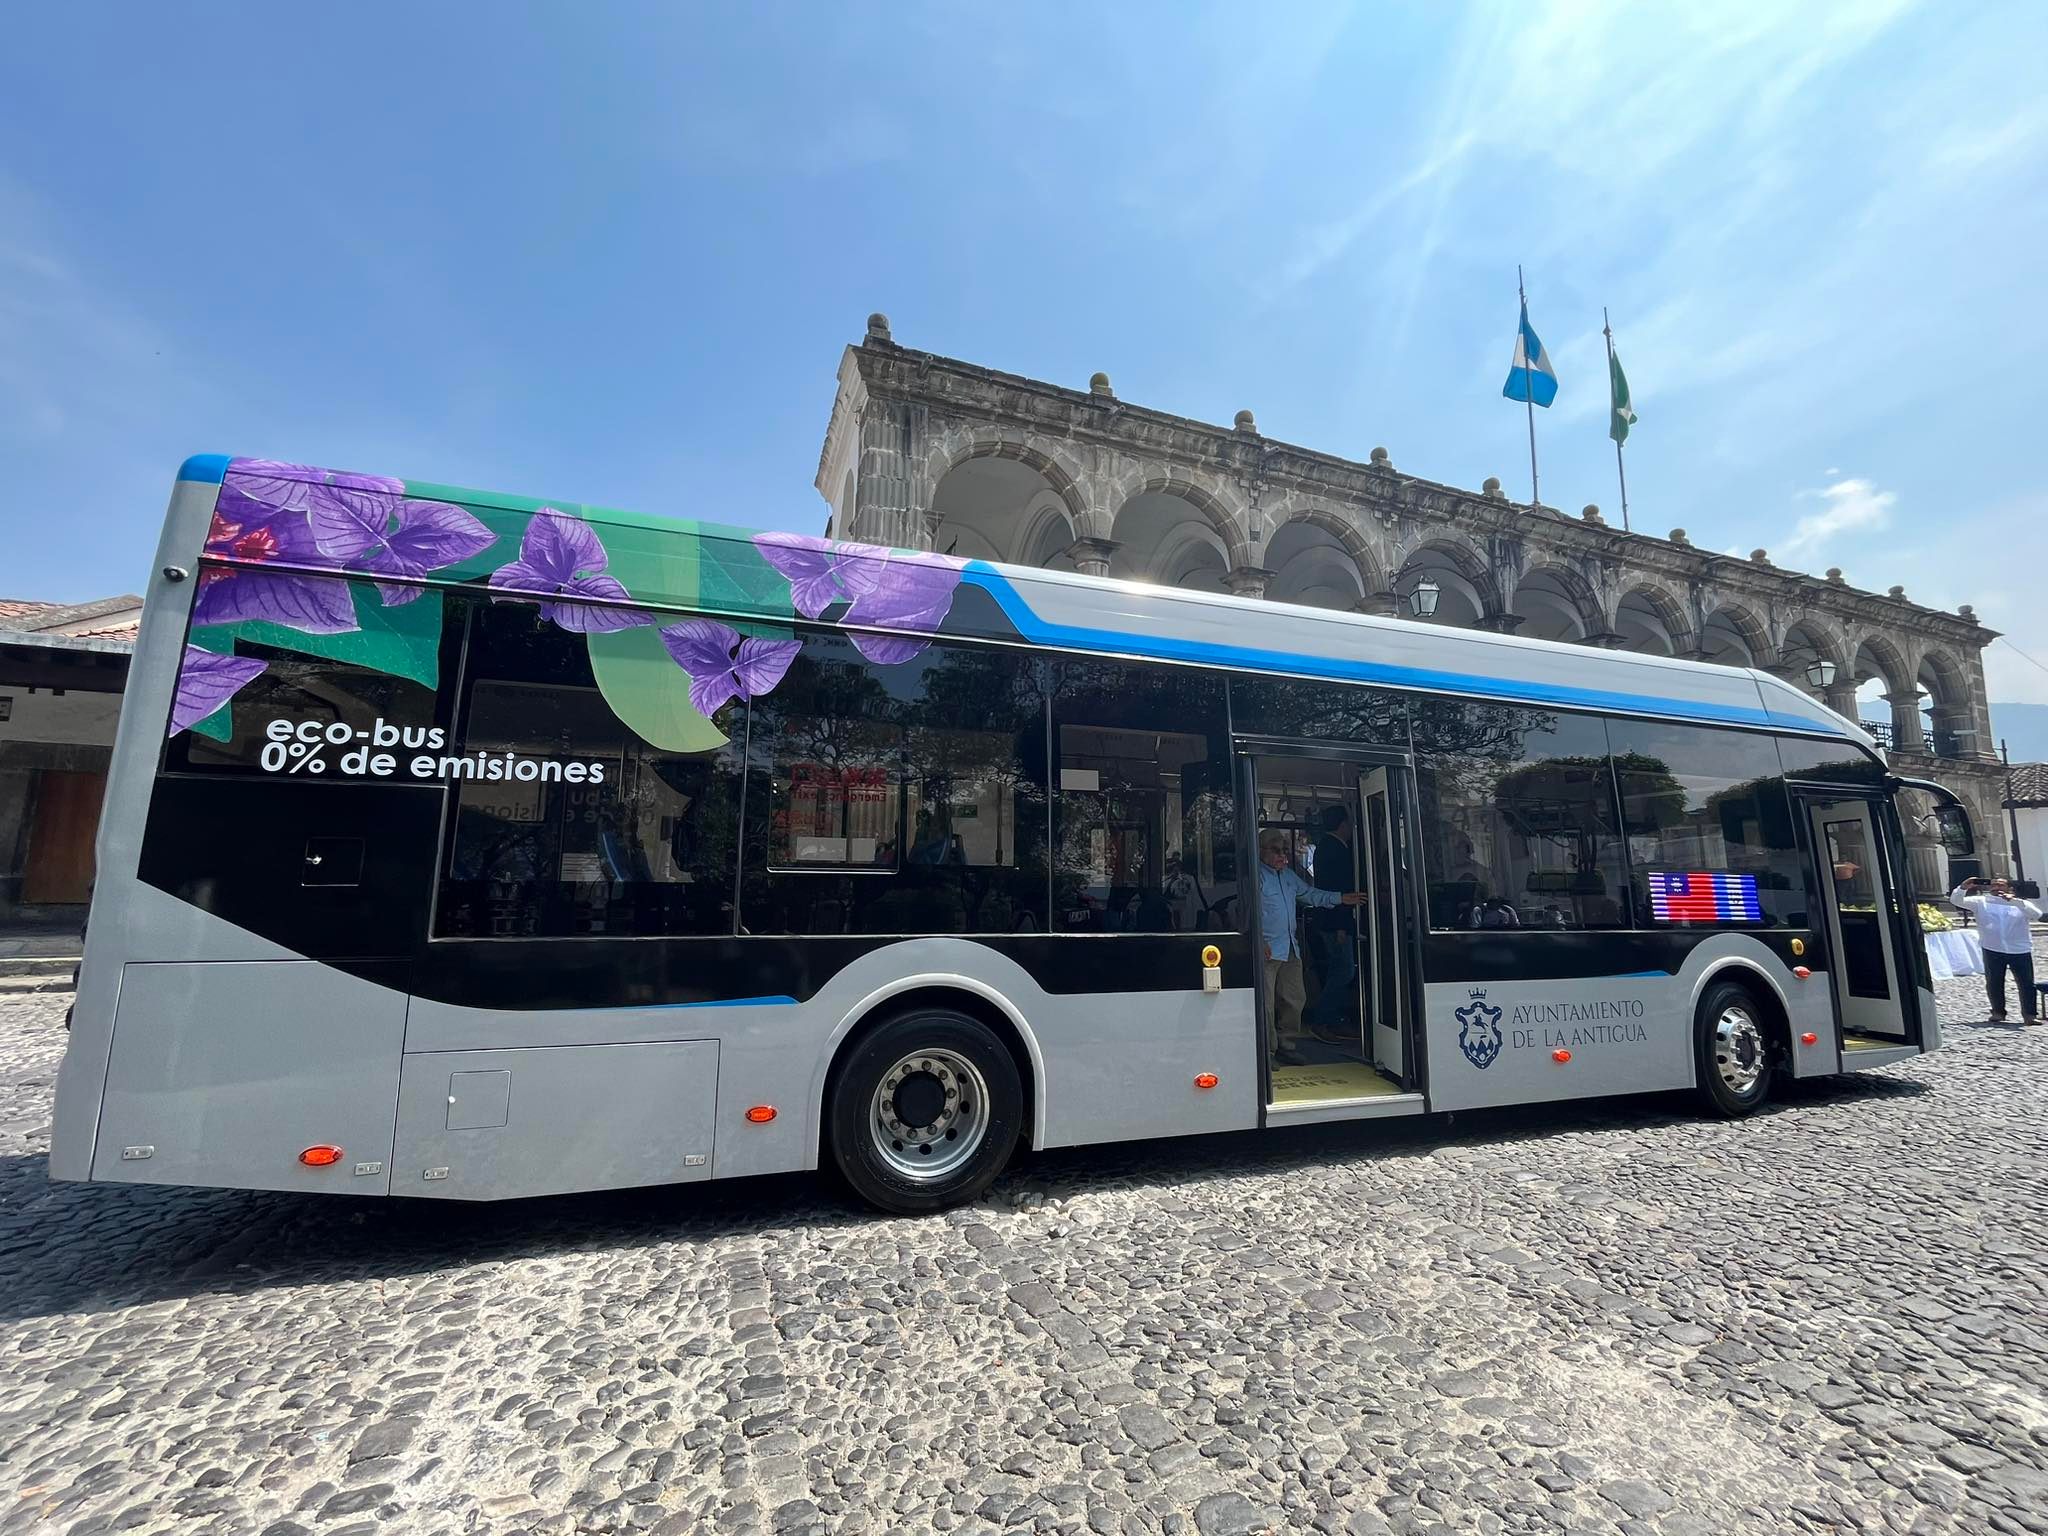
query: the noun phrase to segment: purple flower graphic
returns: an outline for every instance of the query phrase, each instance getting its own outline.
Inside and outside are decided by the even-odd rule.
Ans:
[[[630,596],[621,582],[604,573],[609,559],[594,530],[580,520],[549,506],[535,511],[522,540],[519,558],[493,572],[489,584],[499,595],[540,598],[542,615],[564,629],[581,633],[609,632],[653,622],[646,613],[595,604],[559,601],[564,597],[584,597],[627,601]]]
[[[206,719],[267,668],[267,663],[259,659],[222,654],[187,645],[183,651],[167,735],[173,736]]]
[[[230,471],[217,502],[204,554],[238,563],[202,566],[191,621],[195,627],[262,619],[309,633],[330,634],[357,630],[352,594],[346,584],[289,570],[270,572],[250,567],[273,563],[290,566],[331,566],[335,563],[319,550],[305,506],[279,506],[255,499],[242,488]]]
[[[747,700],[771,691],[783,678],[801,647],[801,640],[769,640],[756,637],[744,637],[724,623],[697,618],[660,629],[661,640],[673,659],[689,676],[691,704],[708,719],[715,710],[731,699]]]
[[[496,543],[496,536],[467,510],[449,503],[408,499],[383,487],[315,486],[306,512],[319,552],[350,570],[395,577],[416,578],[467,559]],[[420,586],[380,581],[377,586],[386,607],[413,602],[423,593]]]
[[[237,563],[203,569],[192,622],[215,625],[259,618],[311,633],[340,633],[358,629],[352,593],[344,586],[296,571],[250,570],[252,564],[320,567],[410,578],[451,565],[488,547],[496,538],[472,514],[451,504],[406,499],[402,481],[265,460],[235,460],[224,479],[205,553]],[[420,596],[419,587],[382,581],[377,585],[387,607],[408,603]]]
[[[756,534],[753,543],[766,561],[790,580],[792,604],[802,616],[815,619],[836,602],[848,602],[842,624],[935,631],[949,611],[966,562],[932,553],[902,551],[782,533]],[[905,662],[928,648],[930,638],[854,632],[849,637],[867,660],[886,665]]]

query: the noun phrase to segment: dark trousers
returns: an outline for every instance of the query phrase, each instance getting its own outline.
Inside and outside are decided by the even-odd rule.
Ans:
[[[1983,953],[1987,990],[1994,1015],[2006,1012],[2005,993],[2006,976],[2009,970],[2018,986],[2021,1017],[2031,1020],[2036,1014],[2036,997],[2032,954],[2011,954],[1985,949]]]

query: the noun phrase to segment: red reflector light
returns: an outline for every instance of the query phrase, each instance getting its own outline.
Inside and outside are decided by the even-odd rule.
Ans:
[[[746,1110],[745,1117],[749,1122],[756,1124],[765,1124],[773,1121],[777,1116],[778,1110],[772,1105],[756,1105]]]
[[[1807,1032],[1801,1035],[1801,1041],[1803,1045],[1811,1046],[1817,1044],[1819,1036],[1813,1032]]]
[[[1560,1049],[1552,1051],[1553,1060],[1559,1063],[1568,1063],[1571,1059],[1571,1052],[1567,1049]]]
[[[1219,1080],[1218,1076],[1213,1073],[1204,1072],[1194,1077],[1194,1084],[1198,1089],[1207,1090],[1215,1088],[1218,1084]]]
[[[298,1159],[302,1164],[312,1167],[325,1167],[338,1163],[344,1155],[343,1148],[329,1144],[309,1146],[298,1155]]]
[[[1802,965],[1793,968],[1793,973],[1797,978],[1802,980],[1809,979],[1811,974],[1810,968]]]

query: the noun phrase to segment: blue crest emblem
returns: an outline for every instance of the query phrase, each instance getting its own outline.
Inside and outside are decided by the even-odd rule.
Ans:
[[[1485,989],[1473,989],[1470,994],[1472,1001],[1466,1006],[1455,1010],[1454,1015],[1460,1026],[1458,1040],[1461,1051],[1476,1069],[1484,1070],[1496,1060],[1503,1048],[1503,1035],[1500,1027],[1502,1008],[1487,1004]]]

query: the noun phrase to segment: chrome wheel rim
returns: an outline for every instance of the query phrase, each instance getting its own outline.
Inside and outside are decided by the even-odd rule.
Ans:
[[[870,1135],[879,1158],[894,1172],[915,1183],[933,1182],[947,1177],[972,1160],[988,1134],[988,1092],[982,1075],[970,1060],[951,1050],[938,1049],[908,1053],[883,1073],[871,1104]]]
[[[1745,1097],[1754,1092],[1764,1073],[1767,1063],[1766,1046],[1761,1028],[1747,1009],[1732,1005],[1721,1012],[1715,1024],[1714,1049],[1716,1068],[1722,1082],[1731,1092]]]

